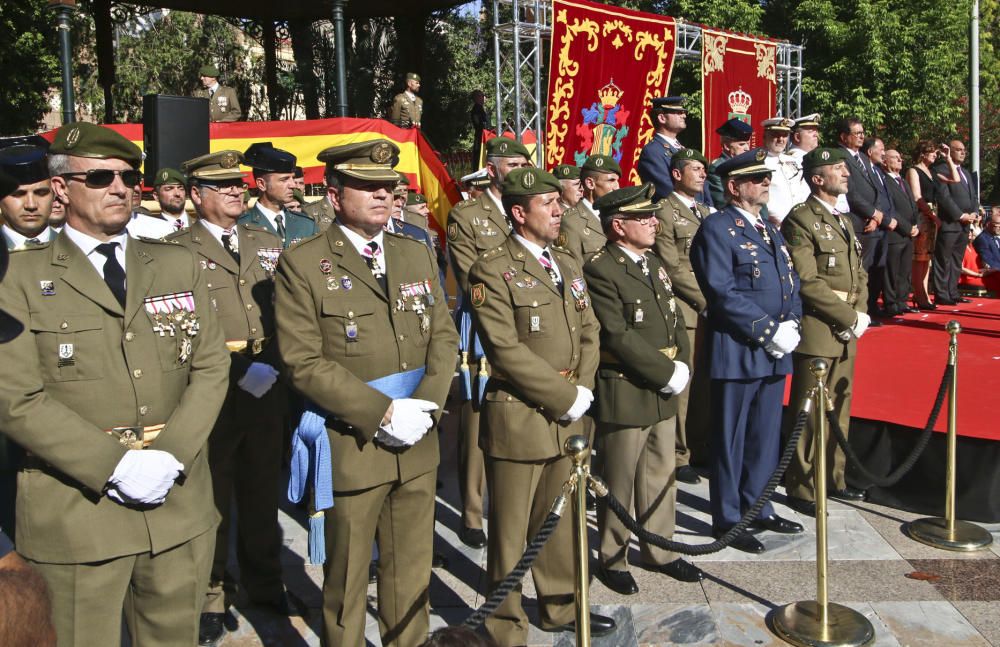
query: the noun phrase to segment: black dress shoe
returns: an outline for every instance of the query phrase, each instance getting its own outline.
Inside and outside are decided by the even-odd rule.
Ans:
[[[920,311],[931,311],[936,310],[937,306],[931,302],[927,304],[917,304],[916,308]]]
[[[728,545],[737,550],[753,554],[759,554],[765,552],[765,548],[763,544],[752,535],[746,532],[742,532]],[[713,536],[717,539],[723,536],[728,531],[716,528],[713,532]]]
[[[696,566],[680,558],[664,565],[651,567],[651,568],[676,580],[683,582],[698,582],[704,580],[704,574],[702,570]]]
[[[904,309],[905,314],[906,313],[916,313],[920,312],[920,308],[910,306],[906,306]]]
[[[633,577],[629,572],[620,570],[611,570],[599,567],[596,572],[597,578],[608,588],[613,591],[622,595],[632,595],[638,593],[639,589]]]
[[[949,299],[939,298],[935,300],[935,306],[952,306],[957,305],[957,302]]]
[[[828,494],[829,497],[841,500],[858,502],[860,501],[864,501],[866,497],[866,491],[848,486],[843,489],[831,489]]]
[[[617,626],[615,620],[609,617],[594,613],[590,613],[590,631],[592,636],[599,637],[607,635],[613,632]],[[575,620],[573,622],[543,630],[551,633],[564,632],[576,633]]]
[[[757,519],[752,522],[752,526],[761,529],[784,534],[798,534],[804,532],[804,527],[798,523],[781,517],[776,514],[773,514],[767,518]]]
[[[959,303],[971,303],[972,301],[973,300],[964,297],[960,297],[956,300],[958,304]]]
[[[206,647],[214,647],[218,645],[226,634],[226,630],[223,621],[224,617],[224,613],[204,613],[200,614],[198,645]]]
[[[799,513],[812,517],[816,517],[816,506],[815,502],[788,495],[786,505]]]
[[[463,526],[458,535],[461,542],[470,547],[479,549],[485,547],[487,543],[487,538],[485,532],[481,529]]]
[[[688,465],[677,467],[675,475],[677,480],[689,484],[697,484],[701,482],[701,478],[693,467]]]

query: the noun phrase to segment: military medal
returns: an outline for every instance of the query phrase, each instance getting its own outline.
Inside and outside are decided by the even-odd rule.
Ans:
[[[344,290],[348,290],[352,289],[353,284],[351,278],[345,275],[341,277],[340,282],[341,286]]]
[[[348,343],[353,343],[358,341],[358,327],[355,321],[349,321],[345,323],[345,338]]]
[[[836,257],[831,255],[828,259],[827,268],[831,268],[835,267],[836,263]]]
[[[60,367],[70,366],[75,364],[74,353],[74,346],[71,342],[66,344],[59,344],[58,353],[58,361],[57,365]]]
[[[752,273],[754,278],[760,278],[761,274],[760,268],[759,267],[755,265],[753,268]]]
[[[633,318],[633,323],[638,324],[644,322],[644,312],[642,308],[636,308]]]
[[[339,285],[336,278],[329,275],[326,280],[328,290],[335,290],[339,289]]]
[[[282,251],[280,248],[261,248],[257,250],[258,260],[262,268],[268,276],[273,276],[280,255]]]
[[[570,287],[571,294],[574,299],[574,303],[576,311],[582,311],[589,307],[589,298],[586,292],[586,285],[585,281],[582,277],[578,277],[571,280]]]
[[[217,264],[213,261],[209,261],[207,264],[208,269],[210,270],[214,270],[217,268]]]
[[[42,296],[51,296],[55,295],[55,290],[54,281],[48,280],[39,281],[41,293]]]
[[[531,315],[529,323],[529,332],[541,332],[540,316],[538,315]]]
[[[744,227],[744,222],[742,219],[738,218],[734,220],[736,221],[735,222],[736,226],[740,227]]]
[[[181,364],[185,363],[192,353],[192,339],[200,332],[200,325],[199,318],[195,311],[195,305],[192,291],[182,292],[144,298],[144,307],[154,323],[153,329],[161,338],[167,334],[178,339],[178,360]]]
[[[319,265],[321,272],[325,275],[329,275],[332,270],[332,262],[328,259],[324,258],[319,261]]]

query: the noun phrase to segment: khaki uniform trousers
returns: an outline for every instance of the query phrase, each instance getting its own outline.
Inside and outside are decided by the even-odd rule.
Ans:
[[[325,531],[327,559],[324,565],[322,644],[328,647],[352,647],[365,645],[368,575],[373,543],[377,540],[379,551],[378,574],[378,622],[383,647],[416,647],[426,641],[429,631],[429,590],[433,549],[436,469],[405,482],[391,482],[363,490],[334,493],[334,507],[325,511]]]
[[[480,414],[470,399],[462,403],[459,416],[458,463],[459,490],[462,508],[462,522],[464,526],[475,529],[482,529],[483,525],[484,496],[486,487],[486,478],[483,452],[479,445],[479,428]]]
[[[283,591],[280,557],[282,535],[278,519],[278,510],[285,425],[288,408],[287,391],[280,381],[259,399],[232,385],[209,439],[209,459],[216,507],[222,518],[216,534],[213,563],[203,612],[223,613],[235,598],[235,583],[226,571],[229,554],[230,525],[234,499],[237,515],[236,545],[241,584],[251,602],[267,602],[279,598]]]
[[[55,564],[30,561],[46,581],[52,596],[53,619],[59,647],[116,646],[120,644],[123,609],[133,647],[190,647],[197,644],[200,615],[204,598],[204,587],[209,575],[215,532],[210,530],[188,541],[158,554],[146,553],[125,556],[95,563],[75,564]]]
[[[675,524],[676,483],[675,478],[675,438],[676,418],[672,417],[647,427],[625,427],[598,422],[598,444],[602,457],[602,476],[612,494],[630,511],[643,527],[652,532],[668,538],[673,535]],[[600,542],[600,563],[608,570],[628,571],[627,556],[631,533],[607,506],[604,499],[599,499],[597,519]],[[642,563],[654,566],[665,565],[677,559],[679,555],[639,541]]]
[[[686,320],[688,337],[692,340],[690,361],[691,379],[689,386],[676,396],[678,407],[676,419],[676,467],[683,467],[693,462],[704,464],[708,462],[709,414],[710,402],[709,387],[710,381],[708,377],[710,370],[707,361],[707,355],[702,354],[705,334],[705,327],[702,317],[698,317],[696,322],[690,322]],[[693,400],[694,406],[689,408],[689,403]],[[698,365],[699,360],[704,366]],[[696,323],[696,327],[691,324]]]
[[[800,438],[794,458],[790,463],[784,478],[787,495],[810,501],[814,500],[813,481],[813,436],[815,428],[815,412],[808,417],[806,426]],[[855,357],[852,353],[846,357],[824,357],[829,365],[827,387],[834,405],[834,413],[846,437],[849,433],[849,427]],[[789,421],[788,434],[794,421],[794,415],[799,411],[801,404],[809,389],[815,385],[815,378],[809,369],[809,364],[816,356],[793,353],[793,374],[787,420]],[[846,487],[845,474],[846,456],[837,443],[834,433],[830,429],[826,446],[828,474],[828,488],[842,489]]]
[[[509,461],[486,456],[487,487],[492,494],[489,516],[487,571],[491,590],[515,567],[530,540],[537,533],[571,472],[573,463],[567,455],[537,462]],[[537,594],[541,627],[549,628],[574,621],[574,565],[572,539],[572,519],[565,513],[531,568]],[[521,588],[518,584],[485,623],[487,630],[501,647],[527,644],[529,623],[521,601]]]

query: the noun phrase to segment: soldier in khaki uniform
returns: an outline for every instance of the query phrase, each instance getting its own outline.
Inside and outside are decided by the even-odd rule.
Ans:
[[[571,164],[562,164],[557,166],[553,170],[553,174],[558,178],[562,188],[560,196],[560,205],[563,209],[564,213],[569,209],[576,206],[583,197],[583,189],[580,177],[581,172],[579,167]]]
[[[853,377],[857,340],[866,330],[871,318],[866,314],[867,294],[867,275],[862,266],[860,245],[847,216],[838,212],[835,206],[838,196],[847,193],[849,173],[842,149],[817,148],[803,156],[803,169],[812,194],[806,201],[794,207],[782,224],[782,233],[786,238],[794,266],[800,278],[803,309],[801,341],[793,354],[793,372],[790,403],[796,408],[816,381],[808,367],[812,358],[823,357],[829,364],[827,383],[840,427],[847,435],[849,427]],[[799,442],[796,456],[785,475],[785,483],[791,506],[806,514],[815,515],[813,488],[812,444],[813,422],[811,418]],[[831,432],[828,442],[829,496],[853,500],[863,499],[864,492],[847,486],[845,480],[845,456]]]
[[[315,221],[317,233],[323,233],[328,229],[335,219],[335,214],[330,196],[333,177],[329,176],[329,170],[325,178],[327,190],[322,199],[311,202],[302,208],[303,213]]]
[[[211,122],[232,122],[241,120],[242,113],[236,92],[233,88],[220,85],[218,80],[221,75],[218,68],[214,65],[209,64],[202,66],[199,70],[199,76],[203,87],[195,90],[194,97],[209,98],[209,117]]]
[[[606,239],[598,216],[593,207],[594,201],[618,188],[622,172],[620,167],[613,157],[602,155],[591,155],[581,167],[580,174],[583,196],[574,207],[567,209],[563,215],[560,236],[557,242],[562,247],[570,251],[581,265],[604,246]]]
[[[364,645],[368,568],[373,542],[379,538],[378,619],[383,646],[410,647],[426,641],[429,625],[428,592],[431,570],[438,440],[435,425],[454,373],[457,339],[431,253],[423,243],[384,231],[397,175],[389,164],[398,147],[383,139],[327,148],[319,156],[326,164],[337,223],[321,235],[302,242],[282,255],[276,277],[276,307],[280,352],[292,384],[324,414],[331,472],[318,474],[317,492],[330,491],[336,503],[325,511],[326,558],[323,591],[324,645],[345,646]]]
[[[670,278],[661,261],[650,252],[656,236],[658,203],[652,201],[652,184],[615,190],[595,202],[609,240],[604,249],[591,257],[584,267],[595,313],[601,324],[601,356],[595,400],[598,446],[602,456],[602,475],[613,495],[629,507],[634,502],[634,514],[649,531],[668,537],[674,532],[676,486],[674,478],[674,432],[677,410],[677,395],[685,390],[689,379],[689,342],[681,309],[674,298]],[[605,505],[599,505],[598,524],[601,540],[599,578],[611,589],[625,596],[639,591],[628,569],[627,555],[631,534]],[[640,540],[640,551],[646,567],[682,581],[701,581],[701,570],[675,555]]]
[[[284,425],[287,408],[286,393],[277,381],[280,364],[274,336],[273,276],[282,240],[262,227],[236,223],[242,211],[241,195],[246,186],[239,168],[243,158],[238,151],[225,150],[195,158],[182,164],[191,186],[191,197],[200,218],[191,228],[172,234],[168,239],[190,249],[205,276],[211,303],[223,330],[231,360],[229,393],[209,440],[209,457],[216,507],[222,518],[216,537],[213,565],[202,617],[199,640],[202,645],[216,645],[224,634],[223,615],[235,592],[235,583],[227,574],[231,512],[230,502],[235,494],[238,523],[237,539],[240,580],[251,604],[257,604],[287,615],[288,609],[283,590],[279,554],[282,543],[277,513]]]
[[[425,195],[410,190],[407,194],[404,208],[403,219],[407,222],[411,223],[427,231],[430,231],[429,222],[431,215]]]
[[[421,81],[419,74],[411,72],[406,74],[406,89],[395,96],[390,111],[389,121],[400,128],[421,128],[421,123],[423,100],[416,94],[420,91]]]
[[[459,539],[471,547],[482,548],[486,546],[486,535],[482,528],[484,495],[486,483],[482,450],[479,445],[481,396],[488,378],[488,364],[472,320],[468,274],[472,266],[483,253],[500,245],[510,234],[511,224],[501,204],[502,182],[513,169],[530,167],[529,153],[523,145],[509,138],[497,137],[487,141],[487,172],[490,179],[490,186],[477,197],[457,203],[450,211],[447,224],[448,253],[459,291],[456,321],[460,334],[460,395],[463,401],[460,411],[458,467],[463,523]]]
[[[558,179],[543,170],[529,168],[512,170],[503,182],[503,204],[515,230],[500,246],[484,254],[469,272],[469,294],[484,348],[494,371],[487,386],[481,414],[481,444],[486,455],[488,491],[499,494],[491,499],[487,574],[493,587],[515,566],[529,540],[536,533],[570,473],[572,462],[562,451],[567,437],[585,432],[580,420],[590,406],[598,359],[599,327],[580,267],[569,253],[551,245],[558,236],[560,216]],[[538,596],[541,627],[548,631],[574,630],[572,525],[560,523],[540,553],[532,571]],[[528,622],[517,587],[486,622],[488,631],[503,647],[527,643]],[[612,619],[592,613],[591,624],[594,635],[606,635],[616,627]]]
[[[187,197],[186,180],[183,173],[173,168],[166,167],[158,170],[154,182],[155,196],[160,206],[159,218],[166,221],[178,231],[191,226],[191,220],[185,210]]]
[[[119,645],[123,609],[133,645],[190,647],[197,639],[200,595],[208,576],[217,515],[212,504],[206,442],[225,395],[229,362],[204,279],[189,251],[173,244],[128,237],[125,227],[130,215],[131,187],[139,182],[140,149],[120,135],[94,124],[70,123],[57,130],[50,152],[53,190],[67,206],[66,226],[54,242],[12,254],[11,270],[0,288],[0,307],[24,323],[27,331],[5,347],[5,374],[0,383],[0,428],[29,453],[18,477],[17,548],[45,578],[52,593],[54,622],[61,646]]]
[[[714,210],[698,201],[705,185],[707,161],[701,153],[692,149],[682,149],[673,155],[670,162],[673,191],[663,200],[657,216],[659,224],[654,250],[665,266],[681,308],[691,345],[690,366],[692,370],[692,386],[677,395],[676,461],[677,480],[695,485],[702,479],[690,465],[693,445],[698,448],[697,454],[703,461],[707,458],[708,419],[707,412],[710,406],[707,374],[698,364],[704,330],[698,331],[699,326],[704,327],[702,314],[706,307],[706,300],[695,278],[690,259],[690,250],[692,241],[702,222]],[[695,405],[689,408],[689,403],[693,398]]]

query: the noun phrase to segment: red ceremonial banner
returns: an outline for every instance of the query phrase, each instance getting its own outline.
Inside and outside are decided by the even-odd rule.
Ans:
[[[776,98],[776,64],[777,46],[775,42],[705,28],[702,33],[703,115],[703,135],[704,155],[711,161],[721,155],[720,138],[714,131],[730,118],[739,118],[752,126],[754,130],[751,147],[761,146],[763,131],[761,121],[775,116]]]
[[[591,154],[609,154],[618,161],[623,171],[622,185],[639,184],[635,167],[643,145],[651,139],[654,131],[648,113],[652,98],[666,95],[673,67],[676,41],[675,19],[581,0],[553,0],[553,22],[548,93],[548,123],[545,142],[546,164],[550,168],[562,163],[580,165]]]

